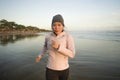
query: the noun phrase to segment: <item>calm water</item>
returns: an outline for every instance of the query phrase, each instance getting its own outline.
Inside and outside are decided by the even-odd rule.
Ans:
[[[74,38],[76,50],[76,56],[74,59],[70,59],[70,75],[69,79],[72,80],[120,80],[120,32],[92,32],[88,31],[90,32],[70,32],[70,33]],[[42,48],[45,36],[48,33],[39,33],[41,34],[33,35],[9,35],[0,36],[0,80],[45,80],[44,73],[45,75],[45,68],[47,60],[47,54],[43,57],[41,62],[40,63],[36,63],[35,60],[36,56],[38,55]]]

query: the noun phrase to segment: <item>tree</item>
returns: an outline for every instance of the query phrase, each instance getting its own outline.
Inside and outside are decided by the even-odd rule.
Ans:
[[[4,28],[13,29],[13,25],[14,26],[17,24],[14,22],[8,22],[7,20],[3,19],[1,20],[0,21],[0,27]]]
[[[16,23],[12,21],[8,21],[4,19],[3,19],[1,20],[0,21],[0,31],[4,32],[5,31],[10,31],[10,32],[15,30],[16,32],[16,30],[19,31],[24,31],[37,32],[42,32],[40,31],[44,32],[49,31],[51,30],[40,29],[34,26],[27,26],[27,27],[23,25],[19,24],[16,24]]]
[[[18,25],[17,25],[14,27],[18,30],[26,29],[25,28],[25,26],[20,24]]]

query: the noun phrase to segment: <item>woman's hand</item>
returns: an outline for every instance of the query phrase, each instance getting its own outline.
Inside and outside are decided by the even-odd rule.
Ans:
[[[38,56],[36,59],[37,64],[39,61],[40,63],[41,57]]]
[[[59,47],[59,43],[57,41],[53,40],[52,41],[52,47],[56,49],[60,48]]]

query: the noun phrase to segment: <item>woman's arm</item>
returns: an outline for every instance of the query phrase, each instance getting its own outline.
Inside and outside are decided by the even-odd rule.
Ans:
[[[36,62],[40,62],[40,61],[42,57],[46,51],[47,49],[47,38],[45,38],[45,40],[43,48],[39,55],[37,56],[36,61]]]
[[[63,54],[72,58],[74,58],[75,54],[75,50],[74,43],[72,36],[68,35],[67,39],[68,37],[67,42],[66,46],[68,47],[64,47],[65,44],[60,44],[58,50],[59,52]]]

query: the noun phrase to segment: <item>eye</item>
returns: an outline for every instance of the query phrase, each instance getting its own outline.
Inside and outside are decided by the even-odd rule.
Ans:
[[[61,26],[61,24],[58,24],[58,26]]]
[[[53,24],[53,27],[58,26],[55,24]]]

